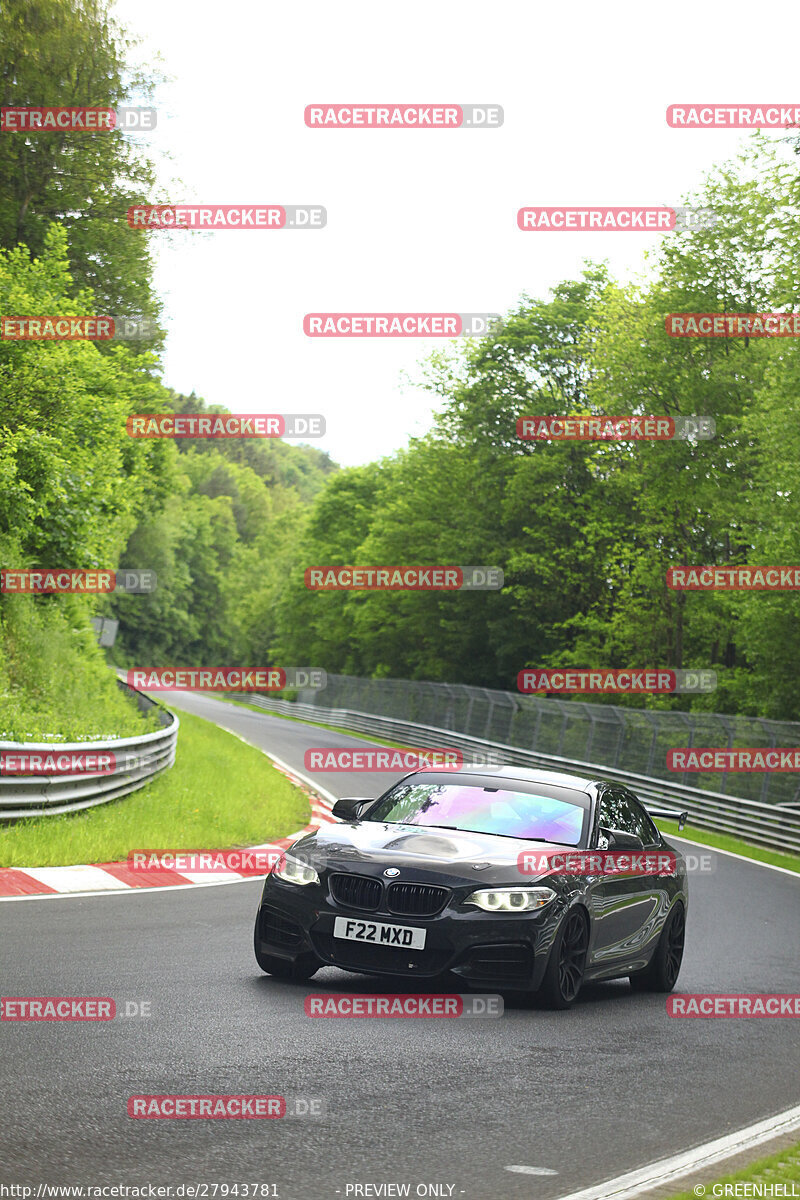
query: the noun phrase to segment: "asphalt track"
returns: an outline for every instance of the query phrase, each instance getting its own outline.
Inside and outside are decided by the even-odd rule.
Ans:
[[[567,1013],[549,1013],[507,995],[503,1019],[309,1019],[302,1002],[307,993],[411,991],[411,987],[325,969],[306,984],[288,984],[260,974],[252,955],[252,925],[261,884],[248,881],[230,885],[88,897],[31,899],[0,904],[0,991],[5,996],[112,996],[117,1002],[149,1000],[153,1015],[101,1023],[0,1023],[0,1182],[20,1184],[274,1183],[281,1200],[314,1200],[358,1195],[351,1185],[417,1184],[440,1185],[439,1196],[551,1200],[714,1138],[799,1103],[797,1025],[790,1019],[669,1019],[663,997],[632,994],[625,982],[593,986]],[[678,992],[800,992],[800,880],[722,855],[713,855],[713,872],[692,875],[687,947]],[[322,1100],[324,1116],[275,1120],[131,1120],[125,1111],[128,1096],[138,1094],[263,1093]],[[175,704],[225,725],[299,769],[307,746],[366,745],[363,741],[192,695],[175,698]],[[329,775],[319,781],[336,795],[370,795],[387,786],[388,776]],[[510,1164],[554,1172],[540,1175],[509,1172]]]

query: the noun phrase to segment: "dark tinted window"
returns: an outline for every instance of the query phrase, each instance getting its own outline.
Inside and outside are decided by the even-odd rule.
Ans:
[[[656,827],[640,803],[632,794],[628,793],[630,809],[637,824],[637,831],[645,846],[659,843],[660,836]]]
[[[636,799],[622,788],[607,789],[601,800],[599,808],[599,825],[606,828],[615,829],[638,836],[646,846],[659,842],[659,836],[655,827]]]

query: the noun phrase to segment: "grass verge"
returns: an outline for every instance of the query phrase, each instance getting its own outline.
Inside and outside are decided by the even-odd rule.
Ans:
[[[721,1185],[739,1183],[779,1185],[800,1180],[800,1142],[774,1155],[754,1163],[736,1173],[727,1175],[711,1184],[705,1185],[704,1193],[694,1190],[682,1192],[671,1200],[697,1200],[698,1195],[707,1195],[710,1200],[715,1196],[724,1196],[725,1192]],[[791,1196],[793,1192],[774,1189],[772,1194]],[[740,1194],[745,1194],[745,1189],[740,1189]],[[736,1194],[732,1190],[730,1195]]]
[[[175,766],[143,789],[121,799],[83,812],[21,821],[10,827],[0,827],[0,866],[44,866],[124,860],[132,849],[218,849],[262,843],[290,834],[308,824],[310,813],[307,798],[260,752],[210,722],[182,712]]]
[[[89,623],[88,599],[79,596],[45,597],[2,595],[0,599],[0,741],[57,743],[115,739],[141,735],[160,728],[154,712],[142,717],[134,700],[120,690]]]

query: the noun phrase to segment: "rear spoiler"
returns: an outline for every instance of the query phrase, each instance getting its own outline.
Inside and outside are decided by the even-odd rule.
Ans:
[[[663,808],[646,805],[646,810],[649,815],[658,818],[663,818],[677,821],[679,831],[682,831],[688,818],[688,811],[679,812]]]

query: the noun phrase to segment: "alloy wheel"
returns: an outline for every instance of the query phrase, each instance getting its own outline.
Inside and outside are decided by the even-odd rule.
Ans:
[[[559,988],[565,1001],[571,1002],[578,993],[583,979],[588,943],[588,931],[586,923],[581,914],[576,911],[569,916],[564,931],[559,954]]]
[[[682,960],[685,937],[685,917],[683,908],[679,906],[675,910],[668,932],[665,959],[665,973],[667,981],[670,987],[674,985],[677,979]]]

